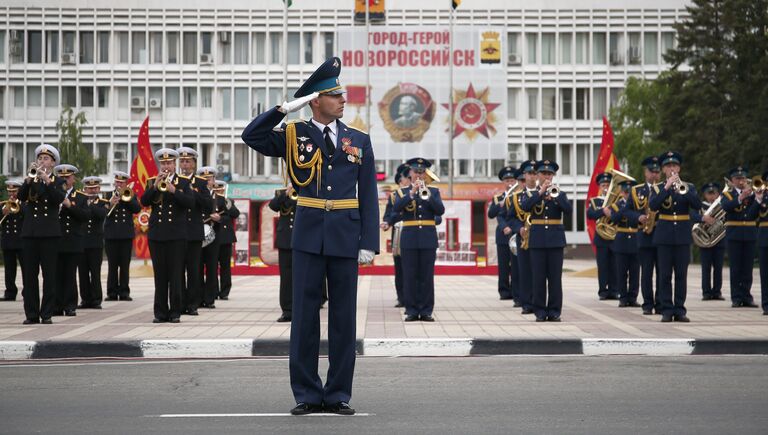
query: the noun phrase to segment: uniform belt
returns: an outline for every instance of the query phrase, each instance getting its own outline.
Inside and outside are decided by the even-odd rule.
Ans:
[[[409,221],[403,221],[402,224],[403,227],[416,226],[434,226],[436,225],[435,220],[413,220]]]
[[[554,220],[553,218],[552,220],[546,219],[531,219],[531,224],[534,225],[559,225],[563,224],[561,219]]]
[[[686,215],[667,215],[663,214],[658,216],[658,219],[668,221],[688,221],[690,220],[690,216]]]
[[[638,231],[638,229],[634,228],[627,228],[620,227],[616,228],[617,233],[618,232],[625,233],[637,233]]]
[[[762,221],[764,222],[760,222],[758,226],[761,227],[768,227],[768,221]]]
[[[329,200],[314,198],[303,197],[299,196],[297,201],[297,205],[300,206],[319,209],[323,209],[327,211],[346,209],[355,209],[359,208],[359,203],[357,198],[349,199],[345,199]]]
[[[756,222],[754,221],[726,221],[725,226],[728,227],[754,227],[756,226]]]

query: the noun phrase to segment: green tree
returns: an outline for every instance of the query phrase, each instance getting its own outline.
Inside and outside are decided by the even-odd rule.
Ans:
[[[58,148],[61,159],[61,163],[65,163],[73,165],[77,167],[79,171],[79,179],[85,176],[106,173],[106,158],[102,156],[98,159],[95,159],[91,150],[85,147],[82,140],[82,127],[88,123],[84,112],[80,112],[75,115],[71,107],[64,108],[56,125],[56,129],[59,135]]]

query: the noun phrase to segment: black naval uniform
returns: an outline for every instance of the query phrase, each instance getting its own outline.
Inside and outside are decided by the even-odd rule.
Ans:
[[[63,310],[65,315],[74,315],[77,305],[78,294],[77,283],[77,268],[84,251],[83,240],[83,227],[90,217],[91,213],[87,204],[88,196],[73,187],[66,196],[72,204],[69,208],[62,206],[59,216],[62,237],[59,243],[55,289],[56,297],[56,306],[54,312],[58,314]]]
[[[84,251],[79,266],[79,281],[81,304],[81,308],[91,308],[100,307],[103,296],[101,281],[101,267],[103,259],[104,237],[104,222],[109,206],[109,201],[99,198],[88,205],[91,215],[85,225],[85,233],[83,237],[83,247]]]
[[[154,298],[154,317],[159,321],[179,320],[182,309],[182,278],[186,241],[186,210],[193,206],[195,199],[190,188],[188,179],[173,174],[172,182],[176,189],[174,193],[160,191],[155,187],[156,176],[148,179],[146,188],[141,200],[141,205],[152,208],[149,223],[148,239],[154,272],[155,293]]]
[[[212,211],[212,198],[207,186],[207,180],[193,175],[190,177],[180,176],[190,183],[191,194],[194,198],[192,206],[187,208],[185,221],[186,225],[186,245],[184,263],[182,290],[182,311],[193,315],[202,302],[202,286],[200,278],[200,269],[202,250],[202,242],[204,238],[203,215],[209,215]]]
[[[58,186],[58,182],[55,180],[47,184],[25,181],[19,189],[18,198],[23,202],[23,211],[25,218],[22,225],[23,250],[24,254],[22,258],[24,271],[28,278],[23,292],[26,320],[34,322],[49,321],[54,312],[55,304],[54,283],[56,279],[56,268],[61,230],[58,217],[59,207],[65,197],[65,192]],[[42,268],[43,283],[42,304],[40,300],[38,275]]]
[[[213,226],[216,233],[216,242],[219,246],[218,259],[220,282],[218,297],[223,300],[227,299],[232,287],[231,272],[232,244],[236,242],[235,227],[235,221],[240,213],[237,208],[231,200],[227,199],[225,209],[220,214],[221,220]]]
[[[201,307],[211,308],[215,308],[215,301],[219,292],[218,269],[218,262],[220,246],[216,237],[214,240],[206,246],[202,248],[200,273],[203,292]],[[213,208],[213,212],[221,214],[225,209],[226,205],[226,201],[224,196],[217,194],[213,194],[212,198]],[[216,223],[211,221],[206,225],[211,225],[215,233]]]
[[[5,277],[5,290],[3,300],[12,301],[16,299],[18,292],[16,284],[17,264],[21,267],[22,277],[22,294],[26,283],[23,267],[23,254],[22,250],[23,246],[22,235],[23,213],[23,209],[20,209],[18,213],[11,213],[7,214],[0,229],[2,233],[0,244],[3,253]]]
[[[108,300],[130,300],[129,274],[133,240],[135,236],[135,231],[133,215],[141,210],[138,198],[132,196],[130,200],[126,202],[119,200],[110,216],[106,216],[104,227],[105,248],[108,264],[107,286],[106,291]]]

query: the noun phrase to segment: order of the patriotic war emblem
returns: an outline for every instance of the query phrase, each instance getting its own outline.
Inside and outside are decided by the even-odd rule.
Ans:
[[[389,90],[378,104],[379,114],[387,131],[394,142],[419,142],[430,127],[435,113],[435,105],[428,91],[414,83],[401,83]]]

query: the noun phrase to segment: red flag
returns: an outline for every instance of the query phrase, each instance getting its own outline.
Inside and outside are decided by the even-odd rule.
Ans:
[[[139,132],[136,157],[134,159],[131,166],[128,184],[133,183],[133,189],[138,198],[142,196],[145,190],[147,179],[157,175],[158,171],[154,158],[149,138],[149,134],[148,125],[149,117],[147,116],[142,124]],[[136,236],[134,239],[134,250],[137,258],[145,259],[149,257],[149,253],[146,233],[150,209],[144,207],[135,220]]]
[[[596,177],[610,169],[621,169],[613,152],[614,146],[614,136],[610,125],[606,117],[603,117],[603,131],[600,152],[594,167],[585,203],[585,211],[589,206],[590,200],[594,197],[598,196],[599,192],[599,187],[596,183]],[[591,220],[586,220],[587,224],[587,229],[591,243],[593,242],[595,234],[596,222]],[[593,243],[593,250],[595,249]]]

